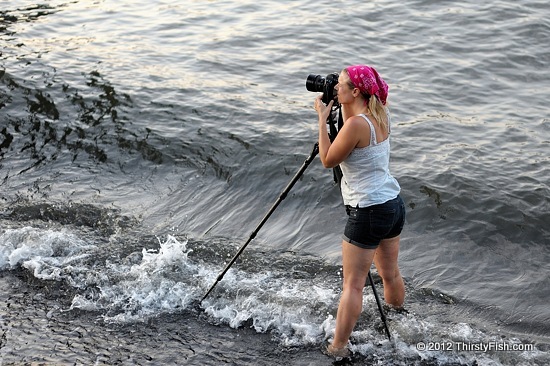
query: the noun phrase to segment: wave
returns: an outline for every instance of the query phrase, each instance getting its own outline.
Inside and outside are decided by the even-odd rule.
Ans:
[[[234,328],[250,327],[259,333],[269,333],[284,347],[315,347],[333,335],[341,276],[341,267],[324,263],[320,258],[289,252],[264,252],[255,250],[245,253],[202,304],[197,303],[220,270],[220,264],[228,261],[236,246],[225,238],[214,238],[207,241],[197,241],[169,235],[138,249],[140,244],[134,243],[122,250],[106,252],[109,243],[93,243],[68,230],[41,229],[28,226],[4,231],[1,235],[0,270],[23,269],[30,272],[37,280],[62,282],[71,288],[72,299],[66,311],[80,310],[98,313],[105,323],[147,322],[149,318],[187,311],[198,311],[207,315],[207,321],[213,324],[226,324]],[[426,364],[452,364],[489,363],[504,364],[545,360],[544,344],[535,345],[517,337],[504,338],[441,315],[441,303],[453,304],[452,296],[418,291],[408,286],[415,300],[407,313],[388,312],[392,342],[386,339],[372,292],[367,288],[364,295],[365,309],[353,334],[352,350],[366,359],[381,360],[398,359],[399,364],[416,364],[420,360]],[[471,352],[478,344],[492,345],[483,354]],[[520,353],[511,350],[521,346],[526,349]],[[380,280],[374,271],[377,287]]]

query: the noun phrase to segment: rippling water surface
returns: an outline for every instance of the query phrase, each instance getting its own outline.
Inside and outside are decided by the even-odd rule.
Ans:
[[[314,94],[305,90],[306,75],[335,73],[351,63],[373,64],[389,84],[392,116],[392,172],[399,179],[408,210],[400,261],[407,288],[406,313],[388,313],[392,341],[387,341],[371,290],[365,289],[364,312],[351,339],[356,364],[438,365],[547,365],[550,361],[550,289],[549,119],[550,5],[544,1],[437,2],[433,1],[322,2],[304,1],[48,1],[7,0],[0,10],[0,331],[0,363],[155,364],[331,364],[318,350],[323,341],[332,337],[341,279],[339,243],[345,216],[332,173],[315,160],[228,273],[201,306],[196,305],[307,158],[317,138]],[[452,344],[452,349],[419,350],[419,343]],[[500,349],[458,349],[458,344],[493,344]],[[383,290],[373,269],[380,295]]]

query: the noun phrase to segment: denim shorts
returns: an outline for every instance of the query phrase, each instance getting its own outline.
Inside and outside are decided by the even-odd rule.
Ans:
[[[399,236],[404,226],[406,212],[404,203],[399,194],[396,198],[379,205],[375,205],[363,208],[357,208],[346,206],[346,211],[349,217],[343,235],[343,240],[362,248],[369,249],[376,249],[382,240]]]

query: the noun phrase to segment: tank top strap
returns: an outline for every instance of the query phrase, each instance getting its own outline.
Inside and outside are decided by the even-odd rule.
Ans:
[[[371,133],[370,142],[370,146],[378,145],[377,144],[377,142],[375,129],[372,123],[368,117],[364,114],[360,114],[367,122],[369,125]]]

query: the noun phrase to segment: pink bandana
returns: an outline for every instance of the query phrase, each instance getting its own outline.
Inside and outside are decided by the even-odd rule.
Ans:
[[[385,106],[388,94],[388,86],[384,80],[379,75],[375,69],[366,65],[354,65],[346,68],[353,85],[361,91],[370,95],[375,95]]]

